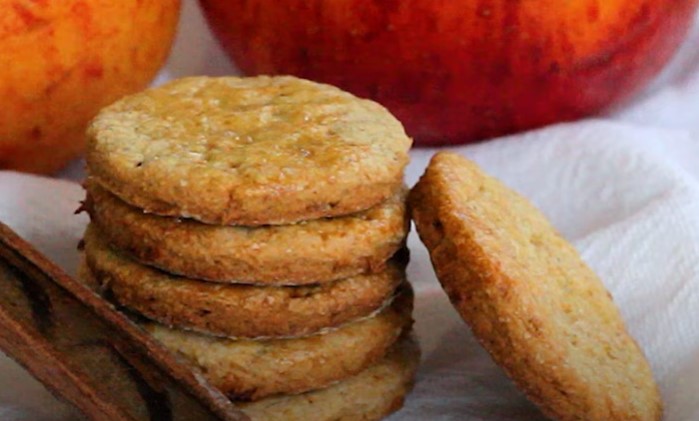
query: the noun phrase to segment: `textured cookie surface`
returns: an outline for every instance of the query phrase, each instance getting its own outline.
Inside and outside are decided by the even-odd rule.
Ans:
[[[410,337],[401,339],[383,360],[354,376],[327,388],[299,395],[270,397],[253,403],[239,403],[238,407],[254,421],[372,421],[379,420],[402,407],[404,399],[411,389],[420,356],[418,346]]]
[[[188,220],[145,214],[139,209],[128,205],[93,182],[86,183],[89,197],[87,208],[93,221],[112,244],[126,251],[140,261],[184,276],[224,282],[237,282],[261,284],[302,284],[324,282],[382,270],[386,261],[402,246],[409,227],[404,201],[406,190],[402,189],[384,202],[366,211],[349,216],[329,219],[321,219],[289,225],[256,227],[216,226]]]
[[[485,174],[474,164],[455,154],[439,153],[432,160],[426,172],[410,194],[409,205],[419,234],[429,251],[439,279],[457,309],[483,345],[523,391],[550,417],[563,420],[656,420],[661,418],[662,405],[649,365],[640,349],[627,332],[619,312],[602,283],[583,261],[574,248],[561,237],[540,212],[526,200]]]
[[[190,217],[211,223],[244,225],[281,224],[321,217],[343,215],[367,209],[388,198],[401,184],[411,142],[398,121],[380,105],[353,96],[336,88],[291,77],[261,77],[250,78],[185,78],[125,98],[102,110],[89,127],[86,157],[89,173],[105,187],[127,202],[156,214]]]
[[[234,340],[212,337],[185,331],[175,330],[156,324],[147,324],[146,329],[169,348],[179,352],[195,365],[201,368],[212,384],[235,400],[256,400],[274,394],[296,394],[325,387],[332,383],[354,375],[383,358],[404,330],[411,325],[412,293],[407,283],[393,302],[374,317],[348,324],[324,334],[298,338],[262,340]]]
[[[293,287],[267,287],[213,283],[175,276],[137,263],[109,246],[94,225],[89,225],[85,235],[85,255],[88,266],[106,294],[122,305],[162,324],[227,337],[271,337],[308,335],[323,329],[337,326],[368,315],[380,308],[394,293],[398,285],[405,280],[404,261],[391,260],[384,271],[369,275],[362,275],[324,284]]]

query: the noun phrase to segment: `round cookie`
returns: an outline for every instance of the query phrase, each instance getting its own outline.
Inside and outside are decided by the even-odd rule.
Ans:
[[[412,388],[420,356],[419,348],[412,338],[405,336],[394,346],[387,356],[378,363],[354,376],[333,385],[327,388],[298,395],[285,395],[271,397],[250,403],[241,402],[236,405],[254,421],[375,421],[385,417],[401,408],[405,397]]]
[[[327,333],[298,338],[262,340],[235,340],[212,337],[184,331],[170,329],[161,325],[150,323],[144,325],[147,330],[167,347],[178,352],[203,371],[211,383],[234,400],[257,400],[275,394],[296,394],[319,389],[356,374],[383,358],[402,332],[410,328],[413,296],[408,283],[403,286],[393,302],[375,316],[344,325]]]
[[[405,279],[405,261],[391,260],[384,271],[369,275],[362,275],[324,284],[292,287],[268,287],[211,283],[176,276],[136,263],[110,247],[94,225],[89,225],[84,238],[87,265],[108,296],[121,305],[165,325],[226,337],[279,337],[307,335],[365,317],[379,309],[392,297],[396,289]]]
[[[409,228],[409,222],[404,202],[407,191],[402,189],[384,202],[366,211],[354,215],[330,219],[320,219],[289,225],[257,227],[221,226],[203,224],[193,220],[185,220],[148,214],[123,202],[94,182],[89,182],[85,185],[88,192],[87,208],[93,222],[114,246],[127,252],[140,261],[183,276],[225,282],[297,285],[330,281],[383,270],[385,263],[403,244]]]
[[[662,404],[650,367],[642,352],[627,331],[621,316],[605,287],[572,246],[561,237],[540,212],[525,199],[485,174],[474,164],[455,154],[439,153],[434,156],[425,173],[409,196],[409,204],[419,235],[429,250],[438,277],[455,306],[481,343],[521,389],[549,417],[560,420],[659,420],[662,415]]]
[[[399,121],[379,104],[358,98],[337,88],[287,76],[275,77],[260,76],[247,78],[226,77],[220,78],[195,77],[182,79],[124,98],[101,111],[89,126],[86,158],[89,175],[123,200],[149,212],[163,215],[189,217],[213,224],[253,225],[284,224],[305,220],[349,214],[367,209],[387,199],[400,187],[411,143]]]

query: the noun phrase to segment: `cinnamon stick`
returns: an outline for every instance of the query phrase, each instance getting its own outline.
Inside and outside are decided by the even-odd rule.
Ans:
[[[57,396],[71,403],[92,420],[117,421],[204,421],[213,420],[236,421],[249,420],[226,397],[209,385],[201,375],[189,368],[105,301],[79,282],[71,278],[5,225],[0,222],[0,348],[24,367]]]

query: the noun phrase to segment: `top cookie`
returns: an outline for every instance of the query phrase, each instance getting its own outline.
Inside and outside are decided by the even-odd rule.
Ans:
[[[291,77],[261,77],[250,78],[185,78],[125,98],[102,110],[89,127],[86,158],[89,174],[123,200],[149,212],[164,215],[190,217],[207,223],[245,225],[286,224],[303,220],[342,215],[364,210],[384,200],[400,188],[411,142],[400,123],[383,107],[373,102],[357,98],[334,87]]]
[[[440,153],[433,158],[426,172],[409,196],[409,203],[420,237],[428,248],[439,279],[457,309],[482,344],[515,382],[546,415],[558,420],[658,420],[662,412],[660,397],[647,361],[635,342],[628,334],[619,312],[602,283],[569,243],[560,236],[540,212],[525,199],[485,174],[474,164],[455,154]]]

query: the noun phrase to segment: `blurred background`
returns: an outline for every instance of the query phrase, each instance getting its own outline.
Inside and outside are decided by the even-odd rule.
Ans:
[[[0,168],[54,175],[76,179],[82,177],[80,157],[84,144],[83,132],[89,119],[103,106],[128,93],[171,79],[190,75],[291,74],[336,85],[384,104],[402,121],[418,146],[441,146],[478,142],[558,123],[592,117],[616,119],[639,125],[698,130],[699,121],[699,26],[696,14],[698,0],[580,0],[575,2],[450,1],[407,0],[402,2],[373,0],[307,1],[146,0],[142,1],[70,0],[55,2],[0,0],[0,116]]]

